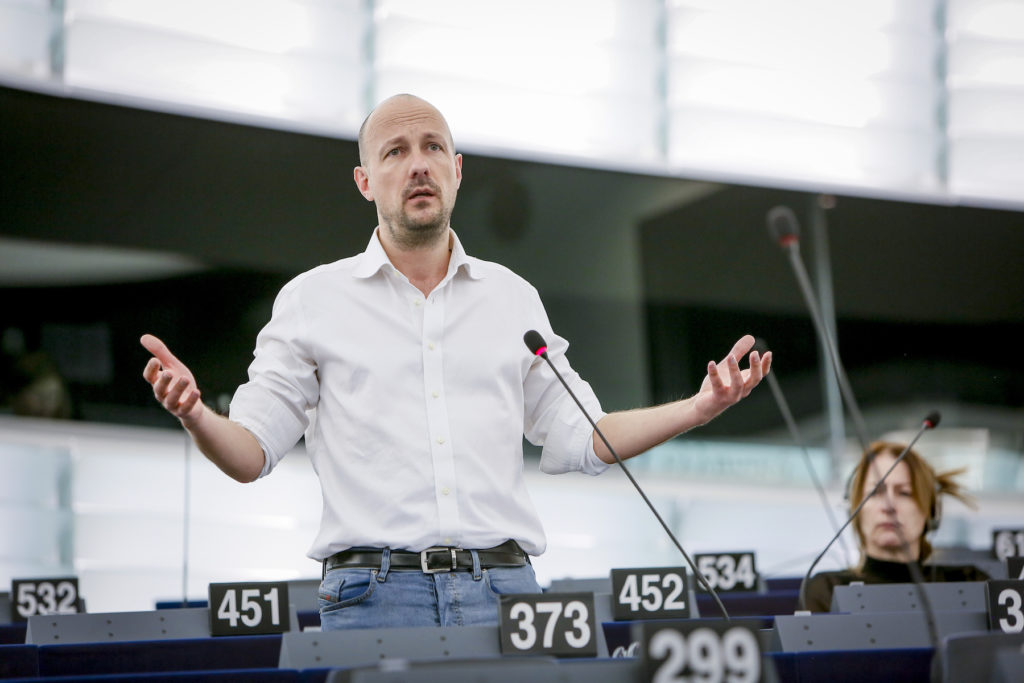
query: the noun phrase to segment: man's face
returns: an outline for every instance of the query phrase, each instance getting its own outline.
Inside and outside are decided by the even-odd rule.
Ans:
[[[859,514],[859,523],[867,554],[878,559],[900,561],[919,558],[920,539],[923,534],[926,520],[925,513],[920,509],[914,496],[910,467],[902,460],[878,490],[867,502]],[[892,466],[896,456],[886,451],[876,456],[869,467],[864,486],[864,493],[869,494],[883,474]],[[906,540],[910,547],[911,558],[906,558],[901,547],[901,538]]]
[[[457,192],[461,182],[461,155],[455,155],[447,125],[437,110],[425,102],[412,97],[398,97],[381,104],[369,119],[364,135],[363,165],[355,169],[356,184],[365,198],[375,202],[381,226],[399,246],[414,247],[429,243],[441,235],[446,235]]]

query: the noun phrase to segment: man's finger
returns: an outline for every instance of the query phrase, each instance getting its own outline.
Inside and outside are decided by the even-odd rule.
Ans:
[[[743,375],[739,367],[739,364],[736,356],[730,356],[727,361],[727,365],[730,378],[730,384],[728,388],[733,397],[738,399],[742,394],[744,383]]]
[[[158,338],[150,334],[144,334],[140,339],[140,343],[165,367],[179,362],[177,358],[173,355],[164,343]]]
[[[758,352],[756,350],[750,353],[749,361],[750,373],[749,377],[752,381],[752,386],[756,386],[756,384],[760,382],[763,377],[763,360]]]
[[[170,410],[175,411],[178,409],[182,396],[189,385],[189,381],[182,377],[171,383],[167,392],[164,397],[165,404]]]
[[[724,385],[720,376],[717,364],[712,360],[708,365],[707,375],[713,390],[718,391],[722,389]]]
[[[157,397],[162,402],[166,396],[173,376],[170,372],[159,372],[156,381],[153,383],[154,393]]]
[[[726,362],[730,356],[737,359],[742,358],[753,348],[756,339],[751,335],[743,335],[734,345],[729,353],[723,361]]]
[[[182,415],[186,415],[192,411],[200,397],[200,393],[197,389],[193,389],[186,399],[179,404],[179,409]]]
[[[156,358],[150,358],[146,365],[142,374],[143,378],[152,385],[156,383],[161,368],[160,363]]]

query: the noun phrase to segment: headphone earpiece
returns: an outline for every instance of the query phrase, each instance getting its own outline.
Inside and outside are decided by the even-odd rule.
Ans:
[[[854,481],[858,468],[855,466],[851,471],[846,480],[844,487],[843,499],[847,505],[847,507],[851,507],[852,489]]]

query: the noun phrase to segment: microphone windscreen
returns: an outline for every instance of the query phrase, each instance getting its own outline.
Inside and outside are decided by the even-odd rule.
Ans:
[[[941,417],[939,411],[933,410],[927,414],[924,420],[925,423],[929,429],[936,427],[940,421]]]
[[[529,330],[524,335],[524,342],[531,352],[536,355],[546,348],[546,344],[541,334],[534,330]]]
[[[767,224],[770,235],[777,242],[784,245],[799,238],[799,229],[797,220],[795,214],[789,207],[780,205],[773,208],[767,213]]]

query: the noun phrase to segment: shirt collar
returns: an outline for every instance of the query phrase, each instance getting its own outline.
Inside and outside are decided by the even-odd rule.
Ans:
[[[379,225],[373,232],[366,249],[359,257],[359,261],[352,272],[353,276],[359,278],[369,278],[386,266],[393,267],[378,237]],[[451,251],[447,279],[454,275],[460,268],[465,267],[466,274],[473,279],[481,279],[484,275],[477,259],[468,256],[457,235],[453,229],[449,228],[449,232],[451,243]]]

